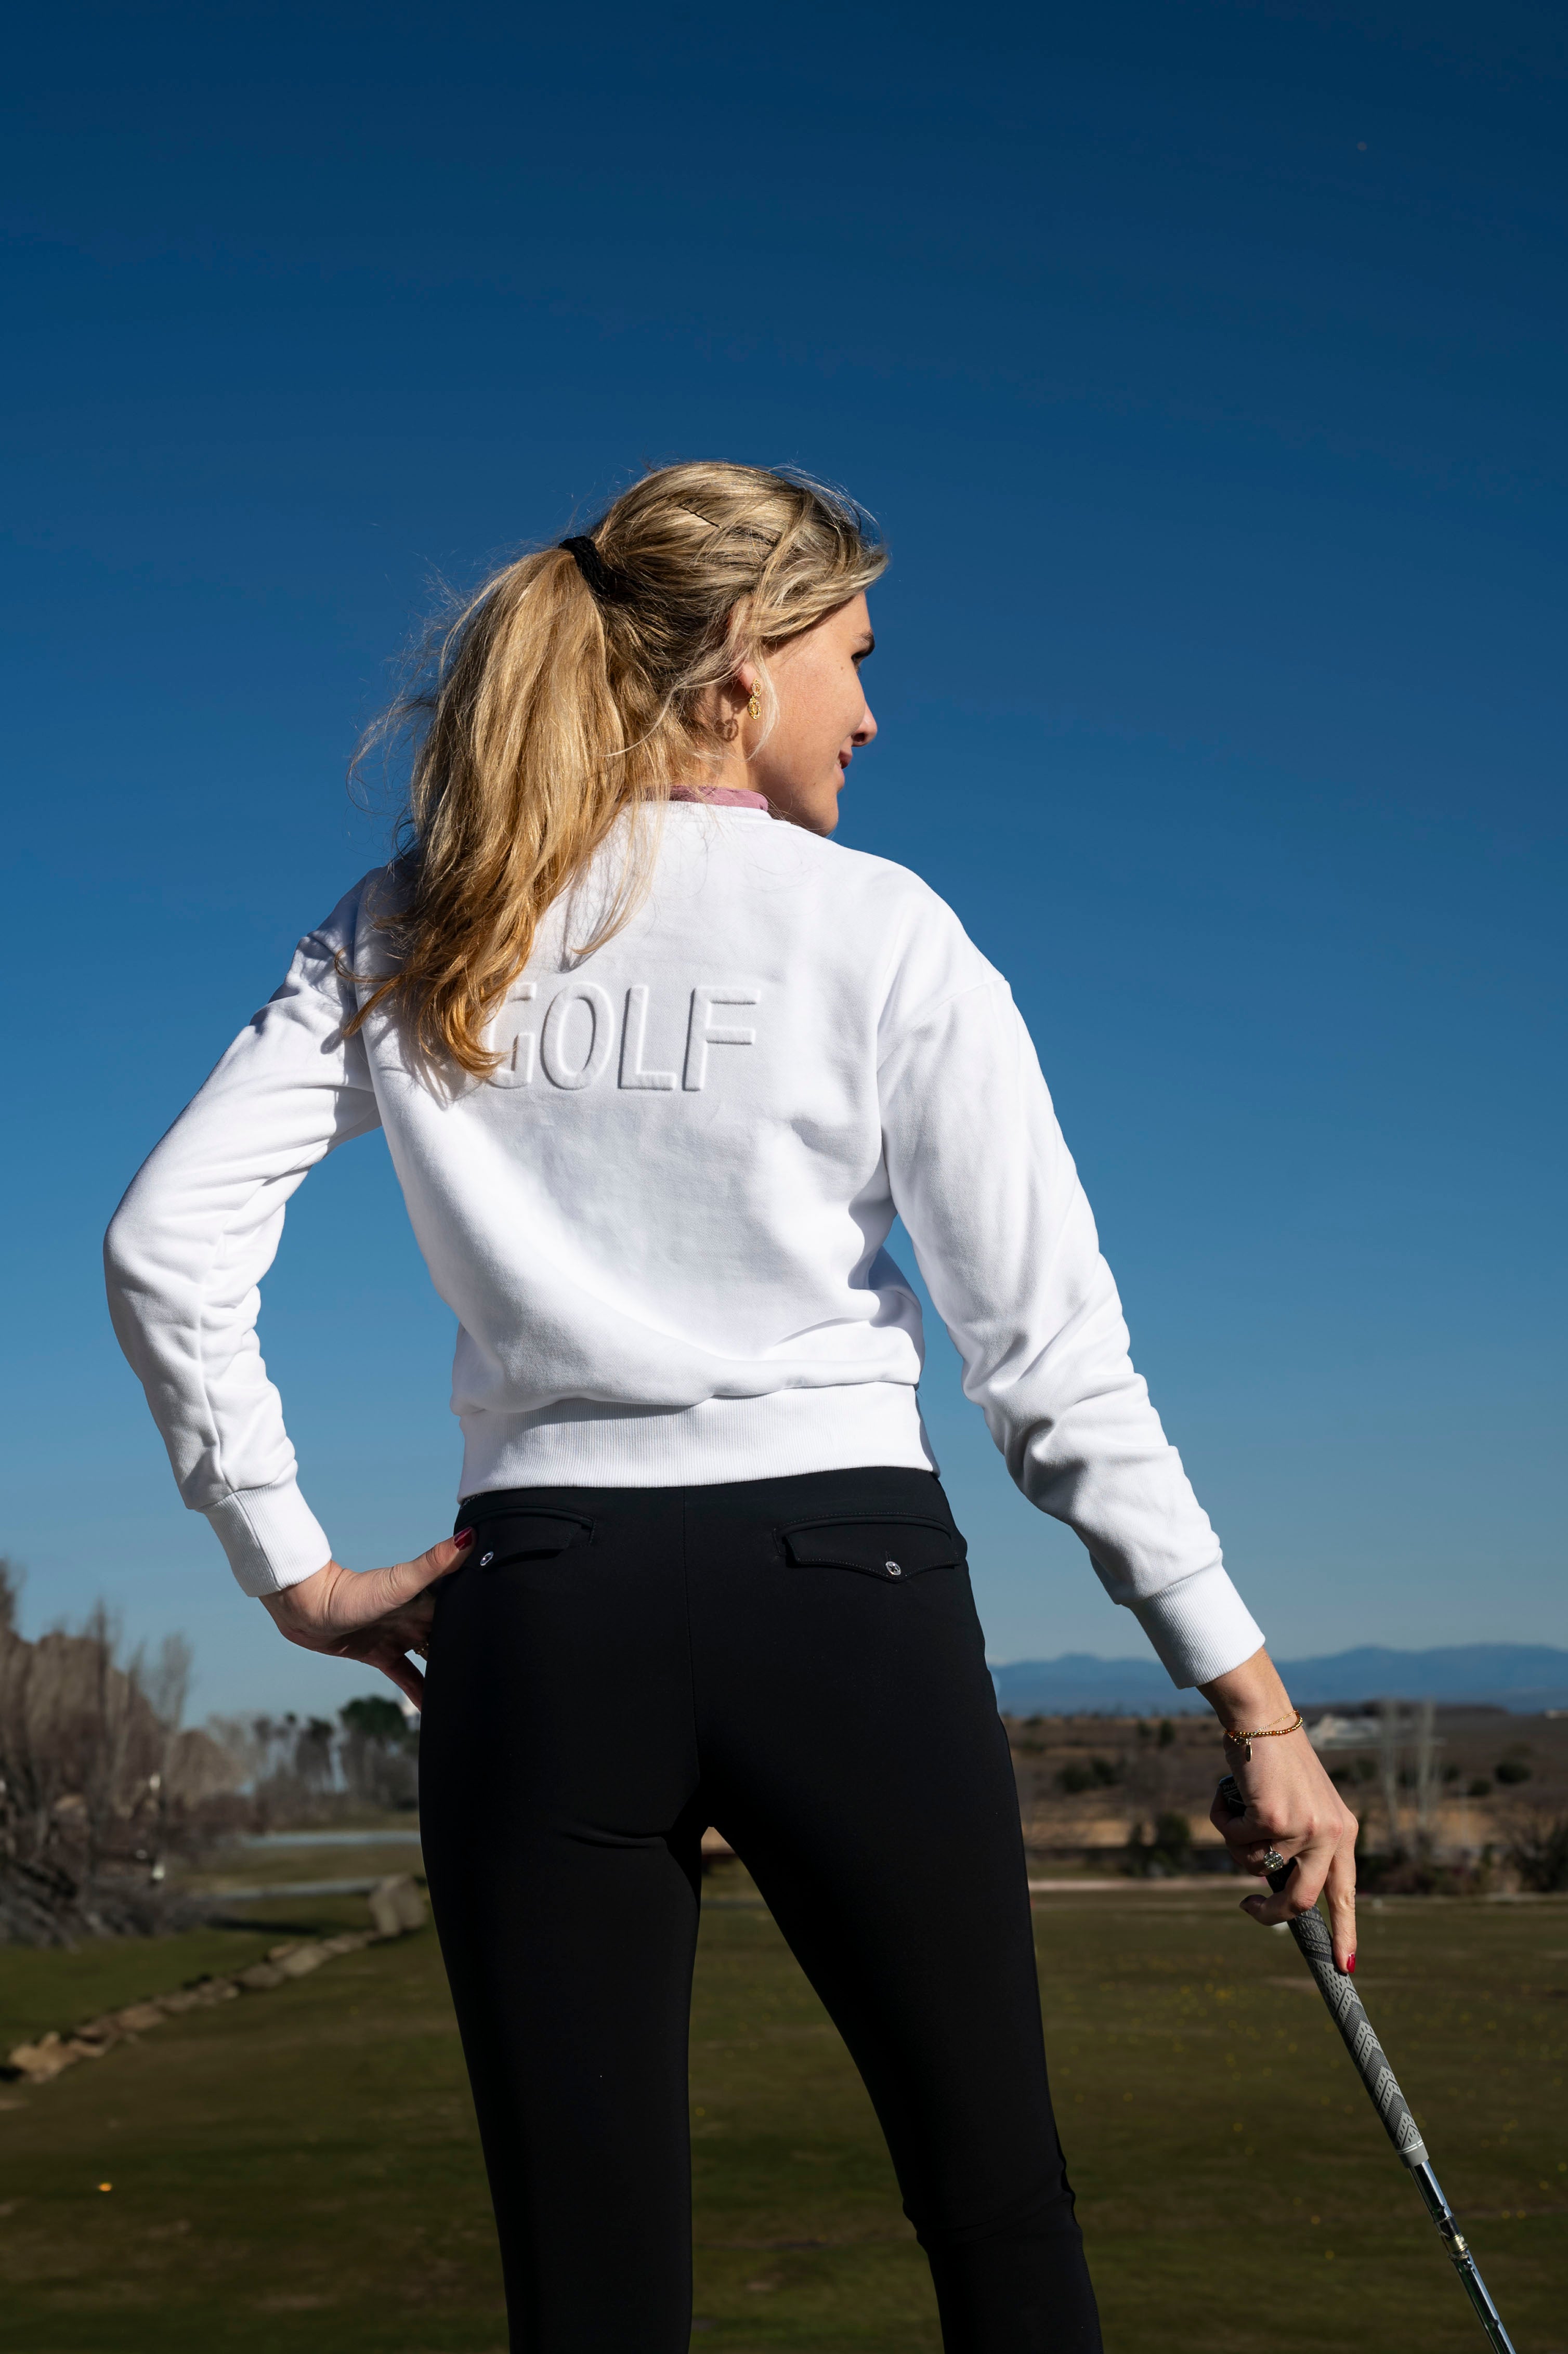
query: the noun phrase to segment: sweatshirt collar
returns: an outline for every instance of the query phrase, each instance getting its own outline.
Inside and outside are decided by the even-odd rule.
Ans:
[[[671,788],[670,798],[673,802],[696,803],[709,807],[736,808],[767,812],[768,805],[764,796],[747,790],[721,788],[705,790],[681,783]]]

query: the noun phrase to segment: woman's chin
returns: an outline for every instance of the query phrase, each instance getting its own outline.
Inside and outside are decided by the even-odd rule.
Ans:
[[[839,795],[842,777],[830,785],[810,790],[793,790],[786,795],[776,791],[769,795],[775,815],[807,830],[824,836],[832,833],[840,821]]]

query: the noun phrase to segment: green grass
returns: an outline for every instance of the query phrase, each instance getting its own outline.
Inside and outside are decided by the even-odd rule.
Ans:
[[[186,2016],[45,2086],[0,2085],[0,2215],[8,2354],[463,2354],[503,2348],[498,2274],[468,2097],[437,1947],[429,1932],[350,1956],[286,1988]],[[1054,2081],[1112,2354],[1239,2354],[1306,2334],[1346,2354],[1460,2354],[1482,2342],[1476,2323],[1288,1942],[1242,1921],[1228,1895],[1107,1890],[1047,1900],[1037,1918]],[[929,2290],[859,2082],[765,1913],[726,1904],[705,1914],[692,2047],[699,2348],[919,2354],[938,2345]],[[1568,1903],[1391,1903],[1363,1915],[1360,1982],[1522,2354],[1568,2350]],[[289,1924],[335,1929],[364,1915],[347,1900],[276,1902],[255,1930],[48,1956],[0,1952],[0,2017],[29,2032],[249,1958]]]
[[[418,1836],[416,1830],[397,1844],[381,1841],[361,1847],[347,1845],[327,1849],[283,1847],[273,1850],[240,1851],[238,1858],[220,1859],[215,1868],[188,1879],[185,1884],[196,1890],[244,1885],[258,1888],[279,1883],[302,1883],[316,1878],[376,1878],[406,1872],[418,1873],[422,1866]]]

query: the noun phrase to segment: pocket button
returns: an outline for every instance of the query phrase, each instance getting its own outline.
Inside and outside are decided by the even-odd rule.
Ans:
[[[902,1566],[895,1561],[888,1558],[885,1563],[885,1569],[890,1576],[898,1577],[903,1575]]]

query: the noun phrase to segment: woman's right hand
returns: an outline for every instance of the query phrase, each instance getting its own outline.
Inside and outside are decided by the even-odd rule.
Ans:
[[[1242,1871],[1264,1878],[1270,1852],[1281,1852],[1297,1865],[1281,1892],[1252,1894],[1241,1907],[1264,1925],[1280,1925],[1313,1908],[1320,1893],[1327,1896],[1336,1966],[1345,1974],[1354,1970],[1357,1817],[1343,1802],[1313,1748],[1266,1649],[1250,1659],[1202,1688],[1225,1727],[1260,1728],[1258,1737],[1246,1746],[1233,1738],[1225,1762],[1245,1804],[1245,1814],[1235,1818],[1217,1794],[1210,1816]],[[1296,1729],[1275,1734],[1264,1728],[1287,1727],[1295,1716]]]
[[[467,1530],[440,1542],[414,1560],[359,1574],[333,1560],[305,1579],[262,1598],[280,1630],[290,1640],[308,1649],[364,1663],[384,1673],[417,1707],[422,1707],[425,1678],[406,1654],[412,1650],[426,1651],[434,1611],[433,1585],[461,1564],[474,1535]]]

